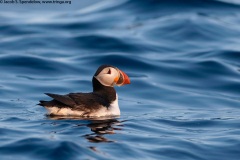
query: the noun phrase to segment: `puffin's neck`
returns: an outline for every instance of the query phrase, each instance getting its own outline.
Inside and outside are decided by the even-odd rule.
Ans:
[[[102,96],[102,97],[110,102],[114,101],[115,99],[116,101],[116,90],[112,87],[102,85],[94,76],[92,80],[93,92],[98,94]]]

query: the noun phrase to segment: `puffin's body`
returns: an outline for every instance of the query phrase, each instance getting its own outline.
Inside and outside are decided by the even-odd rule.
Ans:
[[[76,116],[87,117],[113,116],[117,116],[120,115],[120,110],[118,104],[118,97],[114,88],[114,85],[121,86],[126,84],[130,84],[130,80],[126,74],[122,71],[115,67],[110,65],[103,65],[98,68],[92,79],[93,92],[87,93],[70,93],[66,95],[62,95],[47,93],[46,94],[54,99],[50,101],[40,101],[39,105],[44,106],[48,111],[48,115]]]

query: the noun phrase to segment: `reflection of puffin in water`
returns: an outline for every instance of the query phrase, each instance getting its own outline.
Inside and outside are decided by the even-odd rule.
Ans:
[[[111,134],[115,134],[115,131],[118,130],[122,130],[122,129],[123,124],[121,123],[126,121],[120,121],[116,119],[106,119],[106,117],[94,118],[84,118],[80,117],[58,116],[49,116],[47,117],[53,120],[64,120],[69,119],[74,120],[72,119],[79,120],[87,120],[91,123],[87,124],[77,124],[76,128],[80,127],[84,127],[86,126],[90,128],[93,133],[91,133],[83,135],[89,142],[97,143],[104,142],[115,142],[112,140],[110,140],[104,137],[104,135]],[[90,147],[90,149],[96,151],[98,150],[94,147]]]
[[[46,94],[54,99],[50,101],[40,101],[39,105],[44,106],[48,111],[48,115],[74,116],[89,117],[112,116],[116,116],[120,115],[120,110],[118,104],[118,99],[114,85],[121,86],[126,84],[130,84],[130,80],[128,76],[124,72],[113,66],[109,65],[103,65],[98,68],[92,79],[93,92],[89,93],[70,93],[66,95],[61,95],[46,93]]]
[[[84,137],[90,141],[91,142],[99,143],[100,142],[115,142],[110,140],[109,140],[102,135],[109,134],[115,134],[115,130],[121,130],[121,128],[117,128],[117,126],[122,126],[121,122],[115,119],[110,119],[106,120],[93,120],[92,123],[88,124],[87,126],[92,129],[90,130],[95,133],[85,135]]]

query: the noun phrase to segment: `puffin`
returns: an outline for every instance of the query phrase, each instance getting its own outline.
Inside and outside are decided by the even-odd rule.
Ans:
[[[48,111],[47,116],[69,116],[92,117],[116,116],[120,116],[120,111],[118,103],[118,96],[114,87],[115,86],[122,86],[128,84],[130,84],[130,80],[127,74],[122,71],[116,67],[111,65],[101,65],[97,70],[92,78],[92,83],[93,91],[88,93],[84,93],[80,92],[76,93],[71,93],[63,95],[56,94],[50,93],[44,93],[53,99],[49,101],[40,100],[38,105],[45,107]]]

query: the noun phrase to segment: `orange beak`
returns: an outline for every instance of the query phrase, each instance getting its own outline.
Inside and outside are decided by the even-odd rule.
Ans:
[[[130,80],[126,73],[124,73],[124,72],[120,70],[120,72],[123,76],[124,81],[123,84],[125,85],[126,84],[130,84]]]
[[[122,72],[124,71],[119,70],[120,76],[119,78],[118,76],[118,79],[116,83],[116,85],[120,86],[128,84],[130,84],[130,80],[126,73]]]

